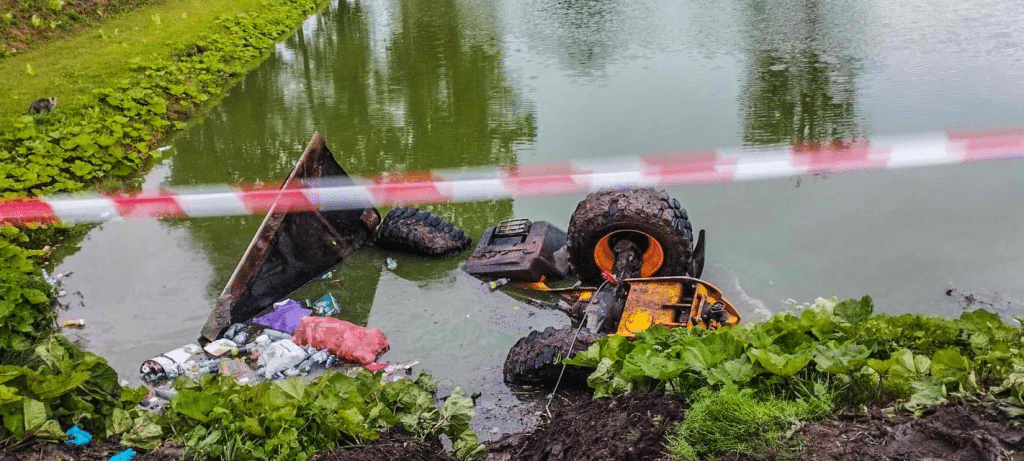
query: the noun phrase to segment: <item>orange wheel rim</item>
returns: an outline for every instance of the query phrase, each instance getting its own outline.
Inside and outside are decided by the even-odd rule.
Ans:
[[[664,262],[664,252],[659,242],[648,234],[642,232],[629,230],[631,231],[617,231],[609,233],[600,239],[594,250],[594,259],[595,263],[600,270],[604,272],[611,272],[614,264],[615,256],[610,243],[612,236],[620,232],[627,232],[640,234],[648,238],[648,247],[642,258],[642,265],[640,271],[640,277],[649,277],[656,273],[662,266]]]

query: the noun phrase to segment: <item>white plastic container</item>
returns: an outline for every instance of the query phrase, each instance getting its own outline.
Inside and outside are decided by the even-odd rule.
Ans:
[[[216,357],[219,357],[227,353],[237,349],[237,344],[229,339],[221,338],[208,344],[203,348],[206,352]]]

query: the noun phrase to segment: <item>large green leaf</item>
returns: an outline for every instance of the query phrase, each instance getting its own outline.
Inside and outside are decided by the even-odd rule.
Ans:
[[[622,371],[625,378],[630,379],[648,377],[664,381],[677,377],[687,367],[684,362],[667,357],[650,348],[650,345],[639,345],[623,360]]]
[[[867,321],[870,317],[873,311],[873,304],[871,296],[865,296],[859,300],[846,300],[839,303],[833,308],[836,316],[840,321],[855,325],[860,325]]]
[[[200,422],[207,422],[211,413],[216,406],[219,400],[216,395],[187,389],[179,391],[170,401],[171,407],[174,411]]]
[[[710,369],[706,375],[709,384],[732,384],[741,385],[745,384],[756,376],[756,371],[754,365],[749,356],[744,355],[736,359],[725,361]]]
[[[947,348],[936,352],[931,361],[932,376],[941,382],[947,382],[952,381],[958,383],[964,387],[964,389],[970,392],[977,390],[977,384],[972,367],[968,361],[961,354],[959,350],[951,348]]]
[[[777,354],[765,349],[758,349],[754,348],[748,351],[748,354],[770,373],[784,377],[790,376],[802,370],[811,360],[811,355],[807,352],[795,354]]]
[[[132,426],[122,438],[121,442],[123,445],[146,450],[152,450],[159,446],[163,439],[163,432],[160,426],[154,422],[149,414],[143,414],[133,420]]]
[[[832,374],[844,374],[859,370],[863,367],[870,352],[864,345],[848,343],[840,345],[833,341],[827,344],[820,344],[815,348],[813,358],[819,371]]]
[[[286,379],[273,381],[273,386],[280,390],[285,394],[297,400],[302,400],[306,386],[300,377],[290,377]]]
[[[742,356],[748,345],[742,342],[733,335],[723,330],[710,333],[678,347],[680,358],[691,369],[698,370],[704,373],[724,361],[735,359]]]
[[[25,398],[22,402],[23,413],[24,433],[31,434],[41,427],[49,418],[47,406],[43,402],[29,398]]]
[[[907,349],[903,349],[893,354],[890,359],[892,365],[889,371],[891,375],[909,379],[916,379],[929,373],[931,365],[931,361],[928,357],[918,354],[916,355],[911,351]]]

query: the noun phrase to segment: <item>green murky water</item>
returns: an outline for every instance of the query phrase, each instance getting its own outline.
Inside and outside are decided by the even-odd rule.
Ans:
[[[173,140],[168,160],[148,174],[145,187],[281,181],[315,130],[323,133],[343,167],[357,174],[602,158],[728,146],[757,146],[928,131],[1024,125],[1024,12],[1014,0],[986,0],[948,4],[928,2],[778,0],[772,1],[565,0],[397,0],[376,2],[338,2],[308,20],[198,124]],[[970,293],[1004,313],[1020,313],[1024,300],[1024,161],[688,187],[669,191],[688,208],[695,227],[709,230],[709,267],[706,273],[751,320],[783,308],[786,298],[804,302],[821,295],[874,296],[879,310],[957,315],[964,304],[947,289]],[[458,269],[466,257],[434,261],[368,248],[295,295],[302,300],[330,291],[345,305],[345,318],[382,329],[393,345],[385,360],[415,360],[449,384],[483,392],[475,424],[487,434],[517,429],[532,417],[515,413],[517,398],[500,383],[501,360],[515,340],[530,330],[565,323],[560,315],[525,305],[502,293],[492,293]],[[75,271],[66,284],[69,318],[84,317],[88,326],[79,335],[129,380],[142,360],[195,339],[213,303],[262,217],[178,221],[108,223],[92,231],[58,271]],[[580,196],[510,200],[429,207],[477,236],[492,223],[515,216],[550,221],[564,228]],[[396,272],[382,269],[387,255],[399,261]]]

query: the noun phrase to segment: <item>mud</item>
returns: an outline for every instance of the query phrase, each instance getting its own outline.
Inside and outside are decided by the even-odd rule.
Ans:
[[[840,414],[828,420],[804,427],[800,434],[806,444],[799,459],[809,461],[941,460],[952,461],[1001,461],[1024,460],[1024,454],[1014,452],[1024,451],[1024,430],[1008,426],[1006,418],[991,405],[972,406],[960,404],[940,408],[918,419],[905,415],[889,416],[877,410],[862,415]]]
[[[553,401],[550,420],[531,432],[510,435],[488,444],[489,460],[499,461],[526,460],[546,461],[569,460],[651,460],[668,459],[664,445],[664,436],[684,414],[683,404],[673,396],[662,394],[631,393],[610,398],[592,399],[587,391],[578,391],[569,393],[560,393]]]
[[[908,460],[983,461],[1023,461],[1024,457],[1024,429],[1010,426],[1004,415],[992,404],[960,404],[938,408],[918,419],[906,414],[888,414],[879,409],[857,413],[843,412],[827,420],[804,427],[793,439],[794,445],[800,444],[799,452],[763,453],[756,456],[733,454],[721,458],[729,461],[792,459],[807,461],[895,461]],[[544,413],[544,423],[532,431],[507,435],[496,441],[487,443],[490,461],[627,460],[670,460],[664,445],[665,436],[685,415],[684,405],[670,395],[635,393],[593,400],[587,390],[561,390],[547,409],[544,400],[532,404],[537,411]],[[447,461],[454,460],[438,438],[417,439],[400,428],[392,428],[373,444],[337,448],[314,456],[312,461],[387,461],[402,460]],[[72,448],[59,444],[39,441],[18,449],[15,455],[0,453],[0,460],[36,461],[49,460],[105,460],[124,449],[115,439],[93,442],[84,447]],[[158,449],[135,457],[137,461],[160,461],[181,459],[184,453],[180,447],[163,446]]]
[[[310,461],[395,461],[400,460],[423,461],[452,461],[456,460],[447,453],[439,439],[435,438],[423,440],[418,440],[402,428],[392,428],[385,432],[378,440],[371,444],[336,448],[330,451],[314,455]]]
[[[9,447],[0,452],[0,461],[106,461],[116,454],[128,448],[121,445],[117,436],[106,440],[93,440],[82,446],[74,447],[61,443],[48,441],[36,440],[23,447]],[[153,451],[137,454],[132,461],[169,461],[182,459],[184,455],[184,448],[166,442]]]

